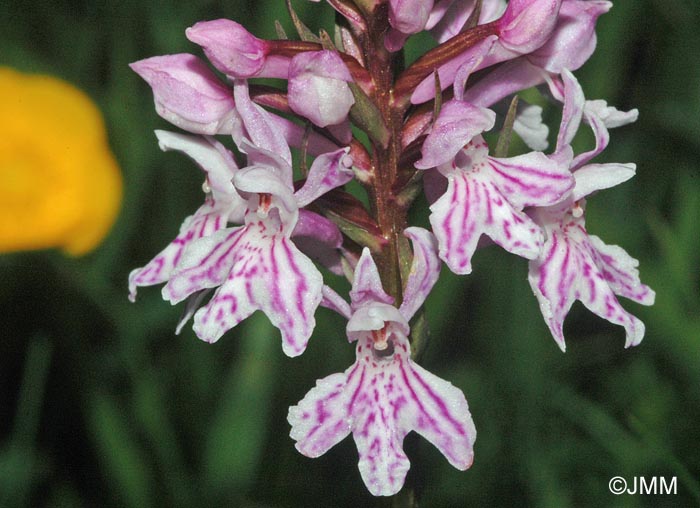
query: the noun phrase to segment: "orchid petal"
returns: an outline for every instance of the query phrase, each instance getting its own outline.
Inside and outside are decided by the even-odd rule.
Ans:
[[[639,262],[620,247],[615,245],[607,245],[598,237],[594,235],[589,235],[596,265],[600,270],[603,277],[614,293],[644,305],[653,305],[655,300],[655,292],[647,286],[641,283],[638,268]]]
[[[574,188],[575,181],[567,165],[559,163],[540,152],[531,152],[519,156],[508,158],[497,158],[489,157],[488,161],[491,171],[491,180],[501,193],[513,206],[519,210],[529,206],[547,206],[559,202],[569,192]]]
[[[347,319],[350,319],[352,313],[350,305],[336,292],[325,284],[322,289],[322,300],[320,305],[336,312]]]
[[[393,28],[405,34],[413,34],[421,31],[424,29],[433,8],[433,0],[389,0],[389,22]]]
[[[238,78],[246,78],[258,75],[263,67],[268,50],[268,43],[252,35],[240,24],[228,19],[219,19],[215,20],[199,22],[186,30],[186,35],[189,40],[201,46],[206,56],[218,70],[230,76]]]
[[[596,191],[613,187],[628,180],[633,177],[635,173],[636,165],[631,163],[627,164],[607,163],[609,164],[589,164],[575,171],[574,176],[576,181],[576,185],[572,192],[572,200],[578,200],[587,196]]]
[[[558,14],[563,0],[510,0],[503,15],[497,22],[499,30],[499,43],[511,50],[523,54],[530,53],[543,45],[550,37],[558,20]]]
[[[565,350],[563,327],[564,319],[574,301],[579,300],[591,311],[612,323],[624,326],[626,330],[626,347],[638,344],[642,340],[644,333],[644,326],[642,322],[624,310],[619,303],[612,288],[607,279],[612,278],[617,283],[627,284],[635,274],[629,271],[632,264],[629,257],[621,260],[621,271],[610,260],[605,266],[606,274],[602,273],[596,262],[601,255],[597,253],[595,245],[589,240],[583,225],[583,218],[573,219],[568,215],[566,229],[557,227],[551,231],[539,258],[530,262],[529,282],[539,302],[543,316],[553,336],[561,349]],[[653,293],[643,292],[637,296],[646,301],[652,297]],[[607,254],[613,253],[618,256],[621,252],[608,250]],[[625,293],[631,288],[625,286]]]
[[[186,218],[181,227],[178,236],[162,251],[144,267],[133,270],[129,275],[129,300],[135,301],[137,287],[156,285],[167,281],[180,262],[184,253],[191,243],[200,238],[209,236],[226,226],[228,211],[214,208],[212,201],[201,206],[194,215]]]
[[[639,113],[637,109],[633,109],[629,111],[619,111],[614,107],[608,106],[606,101],[602,100],[591,100],[586,102],[585,111],[588,115],[599,117],[607,129],[614,128],[626,125],[635,122],[638,118]]]
[[[251,220],[265,219],[269,216],[273,216],[276,208],[284,235],[289,236],[293,230],[298,220],[298,207],[291,190],[279,176],[267,166],[253,166],[239,170],[234,177],[233,181],[236,188],[241,192],[251,194],[249,198],[249,209]],[[271,197],[269,204],[265,207],[260,208],[261,200],[266,195]],[[250,219],[246,217],[246,224]]]
[[[590,151],[582,153],[575,157],[571,167],[575,168],[579,168],[598,155],[608,146],[610,138],[608,129],[628,124],[637,120],[639,112],[635,109],[628,112],[620,112],[616,108],[607,106],[607,102],[600,100],[595,101],[586,101],[584,108],[584,118],[591,127],[593,131],[596,142],[595,148]]]
[[[167,284],[162,289],[163,298],[173,304],[179,303],[192,294],[205,289],[216,287],[223,283],[231,270],[234,259],[232,253],[244,244],[247,227],[243,226],[220,230],[213,234],[199,238],[191,243],[189,248],[184,252],[178,265],[178,269],[170,277]]]
[[[160,148],[164,151],[174,150],[183,152],[191,158],[207,175],[207,184],[218,201],[222,199],[243,201],[236,193],[231,180],[238,167],[231,152],[220,143],[212,138],[197,137],[160,130],[155,130]]]
[[[305,144],[308,155],[315,156],[334,151],[340,148],[337,144],[314,131],[307,133],[304,127],[285,118],[270,114],[274,119],[276,127],[284,136],[289,145],[296,148],[300,148]]]
[[[545,81],[545,74],[543,70],[533,65],[526,58],[522,57],[504,63],[496,67],[464,92],[463,99],[477,106],[488,107],[509,96],[520,91],[540,84]]]
[[[348,154],[350,148],[345,148],[316,157],[310,169],[304,186],[294,194],[300,207],[306,206],[322,195],[335,188],[345,184],[353,178],[354,174],[352,170],[352,158]]]
[[[235,80],[233,89],[237,108],[249,138],[253,145],[279,155],[283,159],[291,166],[292,161],[291,152],[282,132],[277,128],[276,123],[272,115],[252,101],[249,96],[247,83],[243,80]]]
[[[209,303],[194,315],[194,329],[199,338],[208,342],[215,342],[228,330],[250,315],[254,310],[261,310],[281,332],[284,352],[291,357],[297,356],[303,352],[315,325],[314,313],[321,301],[322,277],[311,261],[299,251],[287,236],[271,235],[264,229],[247,228],[235,238],[236,246],[229,242],[228,263],[229,271],[225,281],[216,291]],[[204,271],[205,265],[192,268],[180,274],[190,280]]]
[[[470,59],[462,63],[455,76],[453,85],[454,91],[454,98],[460,101],[463,101],[464,92],[467,82],[472,73],[480,66],[485,56],[485,53],[478,53],[473,55]]]
[[[296,113],[307,118],[320,127],[339,124],[346,119],[350,109],[355,101],[347,82],[352,81],[352,77],[340,56],[332,51],[324,50],[315,52],[303,52],[293,57],[291,63],[289,71],[288,96],[290,108]]]
[[[276,153],[267,149],[252,144],[248,140],[244,139],[240,145],[241,151],[247,155],[248,166],[264,167],[287,187],[291,191],[293,187],[293,170],[290,164],[282,157]]]
[[[514,254],[531,259],[537,256],[543,242],[541,230],[527,215],[513,208],[488,177],[480,173],[459,173],[448,177],[448,188],[444,195],[430,207],[431,212],[430,219],[433,231],[438,240],[440,257],[454,273],[461,274],[472,273],[471,258],[476,249],[480,235],[485,234],[506,250]]]
[[[426,25],[426,27],[440,44],[445,42],[460,33],[463,29],[465,24],[473,12],[475,1],[473,0],[466,1],[462,0],[442,0],[437,2]],[[485,0],[482,4],[481,11],[479,17],[478,24],[483,24],[488,23],[497,19],[502,15],[506,8],[506,4],[505,0]]]
[[[571,72],[565,69],[562,73],[562,87],[565,94],[559,99],[563,101],[563,107],[562,118],[557,141],[556,150],[560,151],[566,146],[570,145],[579,128],[582,119],[585,102],[585,98],[581,87],[577,80]],[[550,82],[550,88],[554,94],[558,94],[559,92],[553,82]]]
[[[347,397],[345,391],[347,380],[347,374],[336,373],[317,381],[316,387],[309,391],[304,398],[298,405],[289,408],[288,420],[291,425],[290,437],[296,441],[296,447],[299,452],[308,457],[313,458],[319,457],[351,433],[352,427],[346,418]]]
[[[573,0],[566,0],[561,5],[556,27],[545,44],[535,51],[528,55],[528,59],[534,64],[552,73],[560,73],[565,69],[572,71],[582,66],[592,54],[596,46],[596,40],[595,26],[598,17],[606,12],[612,7],[612,3],[607,1]]]
[[[473,61],[481,61],[485,55],[489,52],[497,39],[497,35],[492,35],[485,38],[472,46],[463,53],[452,59],[437,69],[441,87],[444,90],[452,85],[461,67],[466,63]],[[411,103],[418,104],[431,100],[435,97],[435,79],[433,73],[426,78],[416,87],[411,96]],[[470,100],[467,100],[465,95],[465,101],[474,102]]]
[[[454,158],[460,150],[476,136],[491,129],[495,122],[495,113],[490,110],[472,105],[466,102],[453,100],[444,105],[422,147],[422,158],[414,164],[417,169],[428,169],[448,162]]]
[[[354,341],[361,337],[364,332],[380,330],[390,323],[404,335],[408,335],[410,331],[408,323],[402,313],[395,306],[379,302],[373,302],[368,305],[365,305],[358,308],[352,305],[354,312],[347,325],[346,329],[348,336],[350,342]]]
[[[513,129],[529,148],[533,150],[544,151],[548,146],[548,140],[549,128],[542,120],[542,108],[537,105],[527,104],[522,101],[518,103],[518,112],[513,125]]]
[[[355,274],[350,295],[353,308],[357,308],[365,304],[373,302],[382,302],[388,304],[392,304],[394,299],[385,292],[375,263],[370,253],[369,249],[365,247],[355,269]]]
[[[210,134],[226,133],[230,131],[232,119],[236,114],[234,102],[230,88],[221,83],[214,73],[200,59],[190,54],[176,54],[149,58],[132,63],[130,67],[150,85],[153,91],[156,111],[162,117],[174,125],[193,133]]]
[[[404,235],[411,240],[413,248],[413,260],[403,296],[403,300],[399,310],[408,322],[424,302],[439,277],[441,265],[438,255],[438,245],[435,236],[430,232],[422,228],[414,227],[404,229]]]

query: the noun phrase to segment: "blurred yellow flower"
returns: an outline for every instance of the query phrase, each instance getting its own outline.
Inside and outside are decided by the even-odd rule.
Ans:
[[[122,180],[118,166],[108,146],[105,127],[100,111],[85,93],[65,82],[51,76],[23,74],[11,69],[0,67],[0,252],[58,247],[72,255],[81,255],[95,248],[107,234],[117,216],[122,196]]]

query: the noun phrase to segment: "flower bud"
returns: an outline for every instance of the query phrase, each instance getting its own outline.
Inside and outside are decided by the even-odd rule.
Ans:
[[[352,93],[346,82],[353,81],[350,73],[340,57],[331,50],[301,53],[292,58],[289,71],[288,99],[289,105],[294,112],[307,118],[320,127],[338,124],[345,120],[351,107],[355,101]]]
[[[433,8],[433,0],[389,0],[389,22],[393,28],[405,34],[411,34],[419,32],[424,29]]]
[[[200,59],[190,54],[176,54],[149,58],[132,63],[130,67],[150,85],[153,91],[156,110],[160,116],[177,126],[192,133],[213,135],[219,133],[234,110],[234,101],[231,92]]]
[[[530,62],[552,73],[561,73],[563,69],[575,70],[585,63],[593,52],[596,45],[595,25],[598,17],[608,11],[613,5],[607,1],[594,1],[572,0],[563,2],[557,24],[549,40],[540,48],[528,56]]]
[[[248,78],[258,75],[264,67],[268,51],[268,43],[254,36],[241,25],[231,20],[225,19],[199,22],[186,30],[186,35],[189,40],[201,46],[206,56],[218,70],[230,76],[241,78]]]
[[[497,22],[499,30],[499,42],[508,49],[521,54],[530,53],[543,45],[550,37],[558,19],[558,13],[563,0],[510,0],[507,5],[505,13]]]

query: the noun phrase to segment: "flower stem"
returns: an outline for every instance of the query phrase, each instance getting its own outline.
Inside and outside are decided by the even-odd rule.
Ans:
[[[398,204],[393,190],[398,171],[398,163],[401,150],[401,139],[400,132],[402,120],[392,106],[397,57],[386,50],[384,46],[384,35],[388,27],[387,4],[383,4],[369,17],[367,33],[363,43],[369,73],[375,85],[373,98],[389,131],[389,140],[385,147],[374,142],[372,154],[372,163],[376,177],[370,193],[370,199],[376,220],[387,243],[377,257],[377,264],[384,287],[395,300],[395,304],[400,305],[402,298],[402,284],[400,254],[401,233],[407,225],[406,208]]]

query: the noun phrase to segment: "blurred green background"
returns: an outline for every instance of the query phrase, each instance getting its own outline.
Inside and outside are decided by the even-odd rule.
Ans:
[[[299,401],[318,378],[346,369],[355,355],[343,336],[344,320],[323,308],[307,353],[294,360],[282,355],[278,332],[257,314],[212,346],[199,341],[188,326],[179,337],[173,331],[181,310],[161,301],[159,289],[141,289],[137,304],[127,302],[126,278],[131,269],[144,264],[173,238],[181,222],[201,201],[201,174],[184,156],[159,151],[152,130],[171,127],[154,113],[150,89],[126,66],[129,62],[159,54],[200,51],[184,37],[184,30],[198,20],[229,16],[260,36],[273,37],[275,18],[293,33],[282,1],[9,1],[0,11],[0,65],[56,75],[84,89],[100,106],[106,117],[111,145],[124,173],[125,193],[122,213],[110,236],[94,254],[73,260],[53,251],[0,256],[0,506],[243,507],[390,506],[371,498],[360,481],[355,446],[349,438],[317,460],[298,455],[288,434],[287,407]],[[405,443],[413,464],[409,476],[424,507],[462,507],[697,506],[700,502],[700,147],[700,3],[696,0],[621,0],[599,21],[599,51],[577,74],[589,98],[604,98],[621,109],[640,108],[639,123],[612,131],[612,143],[600,160],[638,163],[637,178],[589,200],[588,230],[640,259],[642,280],[657,290],[657,304],[650,309],[623,300],[623,305],[647,323],[647,334],[641,346],[624,351],[624,332],[575,305],[565,325],[569,351],[562,355],[547,331],[526,280],[527,262],[491,248],[476,254],[474,275],[460,278],[445,271],[427,306],[433,337],[421,364],[465,391],[478,431],[473,468],[456,472],[432,446],[410,434]],[[612,477],[677,477],[677,496],[613,496],[607,489]],[[300,16],[312,26],[332,27],[328,5],[297,1]]]

